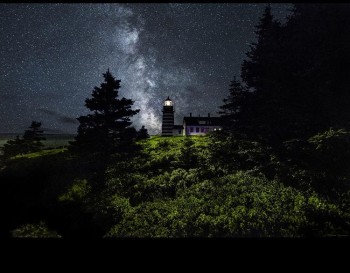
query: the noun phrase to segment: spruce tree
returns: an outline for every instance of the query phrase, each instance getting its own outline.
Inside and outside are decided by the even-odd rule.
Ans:
[[[283,34],[281,24],[273,18],[270,5],[267,5],[258,25],[256,27],[257,42],[251,45],[250,51],[247,54],[247,59],[242,63],[241,74],[242,79],[250,93],[249,106],[242,110],[246,118],[244,126],[246,132],[251,138],[272,143],[280,141],[284,136],[284,128],[283,126],[286,121],[283,111],[285,106],[285,102],[284,91],[281,87],[281,81],[283,81],[288,77],[281,68],[281,63],[284,57],[281,50]]]
[[[42,123],[40,122],[32,121],[32,122],[28,130],[26,130],[23,136],[24,145],[25,145],[26,152],[34,152],[39,150],[44,146],[42,142],[41,141],[46,139],[43,135],[43,131],[41,128]]]
[[[233,81],[231,81],[229,92],[229,96],[223,100],[224,104],[218,108],[222,110],[218,112],[221,116],[224,122],[224,129],[232,133],[240,133],[245,119],[247,114],[245,110],[247,109],[248,104],[249,93],[240,81],[236,80],[236,76]]]
[[[103,75],[104,81],[99,87],[95,87],[92,93],[92,98],[85,99],[85,106],[93,113],[77,118],[80,123],[75,141],[70,143],[70,150],[86,153],[96,152],[108,155],[115,152],[122,151],[134,142],[136,135],[136,130],[129,126],[133,123],[129,119],[140,111],[131,109],[134,102],[130,99],[123,98],[119,99],[120,80],[116,80],[108,69]]]
[[[280,23],[273,18],[270,5],[267,5],[258,25],[256,27],[257,42],[250,44],[250,50],[246,54],[248,59],[243,61],[242,68],[241,77],[248,87],[253,89],[255,91],[261,91],[270,83],[271,73],[276,72],[270,70],[273,68],[271,64],[273,63],[278,45],[276,37],[278,36],[280,28]]]
[[[22,154],[25,152],[24,149],[24,141],[17,135],[15,139],[11,140],[9,140],[3,145],[2,149],[3,155],[2,157],[6,160],[12,157],[17,155]]]
[[[43,131],[41,128],[41,122],[32,121],[32,122],[28,129],[24,133],[23,137],[21,139],[18,135],[14,140],[8,140],[4,145],[2,149],[3,153],[3,158],[8,159],[12,157],[20,154],[24,154],[39,151],[44,146],[41,141],[47,139],[43,135]]]
[[[330,128],[350,128],[350,94],[348,90],[350,75],[348,68],[350,61],[350,34],[348,26],[350,22],[349,16],[350,4],[337,5],[333,4],[296,4],[293,13],[286,24],[282,26],[274,20],[269,6],[266,7],[265,12],[257,28],[257,42],[252,45],[242,66],[241,76],[243,81],[252,93],[247,123],[252,130],[250,134],[252,138],[258,138],[273,144],[277,144],[289,139],[298,138],[306,138]]]
[[[139,131],[137,133],[137,140],[148,139],[150,137],[148,133],[148,131],[145,127],[144,124]]]

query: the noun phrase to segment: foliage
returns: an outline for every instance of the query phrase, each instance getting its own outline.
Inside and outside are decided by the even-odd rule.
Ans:
[[[45,140],[47,139],[42,136],[43,134],[43,130],[40,128],[42,123],[40,122],[32,121],[31,126],[30,124],[29,130],[26,130],[23,136],[24,141],[29,143],[33,146],[33,150],[35,150],[43,146],[41,142],[41,140]]]
[[[319,191],[328,196],[334,196],[350,189],[350,171],[348,163],[350,160],[350,133],[344,129],[335,130],[331,129],[317,134],[305,140],[299,139],[290,140],[284,143],[284,148],[280,150],[279,155],[280,159],[285,167],[280,169],[280,177],[291,185],[300,186],[303,188],[312,188]]]
[[[149,133],[148,135],[148,130],[144,127],[146,126],[142,126],[140,130],[137,133],[136,141],[137,140],[147,139],[150,138]]]
[[[11,230],[32,223],[38,223],[44,219],[49,230],[54,230],[63,237],[100,237],[104,235],[108,237],[221,237],[319,236],[344,235],[349,234],[349,196],[345,192],[329,199],[325,194],[318,193],[312,183],[304,188],[293,182],[302,177],[316,181],[314,176],[315,170],[311,168],[312,146],[315,152],[333,147],[341,147],[346,143],[347,135],[343,130],[332,130],[305,141],[289,142],[286,149],[277,154],[264,144],[235,138],[229,134],[217,133],[202,137],[154,137],[137,142],[141,149],[133,155],[112,155],[105,173],[107,183],[98,191],[91,190],[95,172],[87,161],[83,164],[80,157],[76,157],[67,152],[30,157],[19,157],[8,161],[6,168],[0,172],[0,180],[6,182],[3,186],[3,202],[12,207],[10,214],[4,210],[3,216],[7,224],[1,228]],[[310,155],[308,160],[300,161],[305,153]],[[192,152],[196,160],[183,164],[187,160],[191,160]]]
[[[7,159],[20,154],[24,153],[25,151],[23,147],[24,145],[24,141],[22,138],[21,140],[19,136],[15,136],[17,137],[13,140],[9,140],[3,145],[2,150],[4,159]]]
[[[52,231],[48,229],[46,224],[44,224],[46,223],[42,221],[36,224],[27,224],[20,227],[12,231],[12,235],[13,237],[22,238],[59,238],[63,237],[56,232],[57,231]]]
[[[233,135],[225,133],[217,133],[210,136],[210,145],[208,146],[209,152],[208,162],[209,168],[212,168],[216,171],[225,174],[232,173],[232,171],[245,170],[256,174],[263,173],[270,178],[274,178],[275,170],[278,166],[278,161],[272,151],[271,147],[256,141],[250,141],[243,139],[235,138]]]
[[[32,122],[28,130],[25,131],[23,136],[21,139],[18,135],[14,140],[9,140],[4,145],[2,149],[4,158],[7,159],[17,155],[36,152],[41,150],[44,144],[40,141],[47,139],[42,136],[44,131],[40,128],[41,126],[41,122],[32,121]]]
[[[232,114],[228,128],[234,126],[236,133],[245,136],[250,140],[256,140],[267,143],[271,146],[279,146],[285,141],[293,139],[306,139],[331,127],[349,129],[350,111],[350,96],[348,90],[350,75],[348,70],[344,68],[350,63],[349,40],[350,33],[346,25],[350,23],[349,17],[350,5],[322,4],[296,4],[293,13],[283,26],[273,18],[269,4],[256,27],[257,40],[252,45],[241,67],[241,73],[242,83],[234,80],[234,93],[231,89],[226,103],[221,107],[227,107],[231,110],[239,109],[239,116]],[[242,89],[248,89],[247,99],[242,100],[238,94],[243,94]]]
[[[88,194],[91,190],[91,187],[86,179],[82,179],[84,180],[78,180],[74,181],[71,187],[72,188],[69,188],[67,192],[60,196],[58,198],[59,201],[80,201],[84,199]]]
[[[224,122],[224,130],[232,133],[236,133],[238,135],[244,133],[244,128],[242,127],[244,123],[244,119],[247,118],[247,111],[248,105],[251,95],[251,93],[244,87],[240,81],[235,79],[231,82],[229,92],[229,96],[223,100],[224,104],[218,108],[222,109],[218,112],[221,116]]]
[[[350,160],[350,132],[344,129],[334,130],[331,128],[330,130],[323,132],[311,137],[308,141],[311,145],[314,151],[313,155],[311,159],[313,164],[316,169],[326,171],[330,176],[339,175],[350,175],[350,167],[348,163]]]
[[[255,177],[243,172],[238,173],[217,179],[207,180],[196,183],[190,187],[174,200],[157,200],[153,202],[148,201],[128,210],[122,221],[111,229],[107,236],[115,237],[191,237],[195,236],[224,237],[228,236],[241,237],[280,236],[327,235],[339,232],[346,232],[347,224],[343,227],[334,225],[339,218],[344,222],[349,216],[344,215],[337,206],[328,203],[316,195],[306,196],[299,192],[276,181],[269,181],[263,177]]]
[[[138,110],[132,110],[133,101],[125,98],[118,99],[118,94],[120,87],[120,80],[116,80],[108,70],[104,75],[104,81],[100,87],[95,87],[92,93],[92,98],[85,99],[85,106],[94,113],[85,116],[81,116],[77,119],[80,123],[78,130],[78,134],[75,139],[70,148],[73,151],[78,151],[84,153],[99,152],[107,155],[117,151],[126,149],[132,143],[136,136],[136,129],[129,127],[132,123],[129,119],[140,111]]]

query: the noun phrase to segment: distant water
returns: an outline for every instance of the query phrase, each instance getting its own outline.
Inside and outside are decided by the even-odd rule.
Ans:
[[[75,136],[77,136],[74,134],[46,134],[42,135],[47,139],[43,141],[44,147],[49,148],[61,147],[65,147],[69,145],[69,141],[73,141]],[[9,134],[4,133],[6,134],[0,134],[0,147],[2,147],[8,140],[15,139],[18,134],[20,137],[24,134],[23,133],[19,134],[7,133]]]

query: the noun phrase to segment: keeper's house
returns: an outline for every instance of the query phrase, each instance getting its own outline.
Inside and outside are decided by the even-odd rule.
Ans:
[[[191,112],[189,117],[184,117],[183,122],[183,135],[204,135],[208,133],[208,132],[222,130],[222,122],[220,117],[210,117],[209,113],[207,117],[192,117],[192,116]]]

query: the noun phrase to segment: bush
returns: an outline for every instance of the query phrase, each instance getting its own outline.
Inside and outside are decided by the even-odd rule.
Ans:
[[[336,198],[339,193],[350,190],[350,133],[342,129],[336,130],[330,129],[330,130],[320,133],[306,140],[297,139],[288,141],[284,143],[284,148],[280,153],[280,158],[283,163],[283,167],[279,171],[279,176],[287,183],[294,186],[305,189],[313,189],[327,196]]]
[[[270,181],[263,177],[254,177],[245,172],[239,172],[235,174],[216,179],[202,181],[194,184],[173,200],[157,200],[140,204],[127,212],[121,222],[113,227],[107,236],[116,237],[122,236],[141,237],[190,237],[194,236],[213,237],[224,237],[228,236],[239,237],[286,236],[320,236],[343,233],[347,233],[349,229],[349,216],[345,214],[335,205],[327,202],[315,194],[308,196],[277,181]]]
[[[59,235],[56,231],[52,231],[48,229],[46,223],[42,221],[41,222],[34,224],[29,224],[23,225],[20,227],[12,231],[12,235],[13,237],[22,238],[59,238],[63,237]]]
[[[276,173],[276,169],[278,162],[276,161],[276,157],[272,152],[271,148],[261,143],[257,142],[234,138],[233,136],[229,136],[217,134],[213,134],[210,138],[211,143],[208,147],[209,151],[209,155],[207,163],[209,167],[214,168],[215,171],[224,173],[225,174],[229,174],[239,170],[249,171],[256,174],[262,173],[272,179]]]

